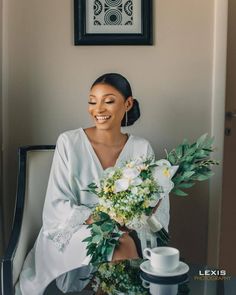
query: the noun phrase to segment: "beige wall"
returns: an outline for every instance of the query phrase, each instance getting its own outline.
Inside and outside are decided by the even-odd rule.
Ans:
[[[133,87],[134,96],[141,102],[142,118],[128,132],[143,136],[150,140],[159,157],[164,155],[163,148],[170,149],[186,137],[192,140],[203,133],[211,131],[213,38],[214,0],[182,0],[176,1],[154,0],[154,46],[73,46],[73,1],[57,0],[38,1],[34,0],[9,0],[5,2],[7,14],[4,49],[6,62],[4,83],[5,91],[3,108],[4,132],[4,180],[5,188],[4,203],[6,230],[9,232],[14,204],[17,164],[16,150],[19,145],[54,143],[58,135],[65,130],[89,125],[88,115],[85,111],[87,106],[87,93],[92,81],[101,73],[113,71],[123,73],[130,81]],[[208,184],[198,184],[191,192],[191,197],[185,199],[177,197],[171,199],[171,228],[172,244],[180,248],[183,256],[195,262],[206,262],[208,217]]]

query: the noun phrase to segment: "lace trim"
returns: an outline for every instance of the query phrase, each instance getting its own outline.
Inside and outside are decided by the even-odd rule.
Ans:
[[[73,235],[82,225],[89,217],[91,213],[91,209],[87,207],[83,206],[79,206],[72,209],[72,211],[71,215],[64,224],[58,224],[56,228],[48,230],[45,230],[44,233],[47,237],[48,238],[53,241],[56,248],[61,252],[65,250],[69,243]]]

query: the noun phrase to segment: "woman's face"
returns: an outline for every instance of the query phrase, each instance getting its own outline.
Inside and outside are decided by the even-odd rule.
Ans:
[[[120,92],[113,87],[107,84],[97,84],[90,90],[89,101],[88,100],[89,106],[88,110],[93,119],[95,123],[97,128],[102,129],[107,129],[120,128],[122,120],[124,116],[126,111],[130,110],[133,104],[133,100],[131,96],[126,100]]]

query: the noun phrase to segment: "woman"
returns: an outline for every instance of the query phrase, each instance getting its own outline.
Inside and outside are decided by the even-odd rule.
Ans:
[[[90,90],[88,111],[94,121],[95,126],[84,130],[81,128],[61,134],[58,139],[50,175],[43,212],[43,226],[36,241],[35,245],[26,258],[16,290],[16,294],[31,295],[40,295],[51,281],[65,273],[88,264],[90,259],[86,254],[86,243],[82,241],[91,234],[86,225],[93,222],[91,216],[92,209],[97,202],[96,196],[84,191],[88,184],[101,177],[106,168],[119,165],[128,160],[137,158],[141,156],[148,157],[153,156],[153,152],[149,142],[144,139],[135,136],[121,133],[121,126],[128,126],[133,124],[140,116],[138,100],[133,99],[130,84],[124,77],[119,74],[110,73],[99,77],[93,84]],[[120,240],[119,246],[107,260],[114,260],[138,257],[138,250],[133,239],[128,233],[124,233]],[[165,198],[156,213],[160,221],[167,230],[169,220],[169,199]],[[149,230],[138,233],[142,249],[148,246],[156,246],[156,240]]]

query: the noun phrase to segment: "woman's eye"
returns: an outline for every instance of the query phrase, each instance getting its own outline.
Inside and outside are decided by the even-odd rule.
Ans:
[[[97,104],[95,103],[97,102],[93,102],[89,101],[88,104],[93,105]]]
[[[107,104],[111,104],[115,102],[113,101],[106,101]]]

